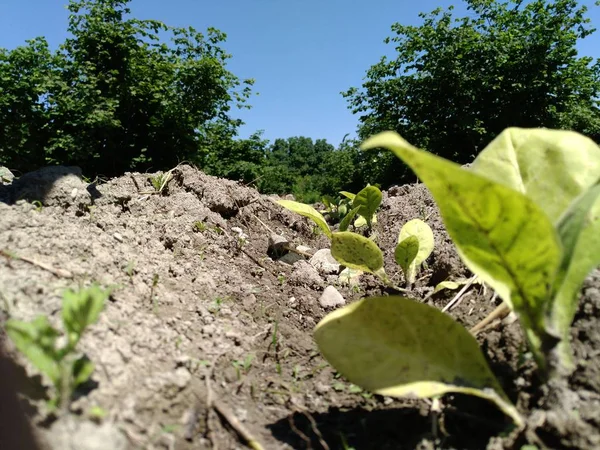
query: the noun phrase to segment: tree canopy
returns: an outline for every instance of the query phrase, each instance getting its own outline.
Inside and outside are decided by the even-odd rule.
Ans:
[[[560,128],[574,129],[598,140],[600,136],[600,112],[598,102],[600,87],[600,63],[591,58],[578,56],[576,44],[594,31],[585,15],[587,9],[575,0],[535,0],[528,2],[520,0],[467,0],[468,17],[454,17],[452,6],[445,11],[439,8],[428,14],[420,14],[422,25],[408,26],[396,23],[392,26],[393,36],[386,39],[386,43],[394,45],[396,56],[389,59],[384,57],[369,69],[362,88],[353,87],[343,93],[353,112],[360,115],[359,137],[364,138],[383,130],[395,130],[413,144],[460,163],[467,163],[494,137],[508,126]],[[384,184],[391,182],[392,175],[398,172],[397,162],[389,157],[386,171],[380,175]]]
[[[142,170],[172,166],[183,160],[198,162],[203,142],[211,140],[215,131],[233,133],[240,123],[229,116],[232,103],[245,105],[253,80],[241,80],[225,68],[229,56],[218,46],[227,36],[212,27],[204,34],[191,28],[173,28],[155,20],[140,20],[129,17],[128,0],[71,0],[68,30],[71,36],[52,54],[44,38],[37,38],[14,50],[0,49],[0,146],[3,163],[22,171],[46,164],[68,163],[78,165],[87,173],[100,173],[107,176],[117,175],[131,169]],[[170,36],[170,43],[163,42],[160,36]]]

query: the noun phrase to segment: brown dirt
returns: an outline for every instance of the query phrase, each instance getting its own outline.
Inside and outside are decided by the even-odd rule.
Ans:
[[[99,184],[83,183],[78,168],[52,168],[25,175],[11,185],[0,187],[0,249],[70,272],[72,278],[57,275],[19,259],[0,259],[1,323],[8,317],[29,320],[42,313],[58,325],[62,289],[94,282],[115,288],[98,323],[92,326],[81,342],[81,349],[97,364],[91,382],[73,403],[70,415],[55,421],[45,413],[39,376],[7,341],[6,348],[30,377],[21,383],[21,400],[40,438],[52,449],[139,449],[245,448],[235,433],[213,412],[205,410],[207,393],[226,407],[268,449],[308,448],[403,449],[517,449],[537,437],[550,448],[600,449],[600,271],[587,279],[572,333],[579,367],[565,384],[542,385],[536,378],[532,364],[524,353],[518,324],[502,325],[479,336],[485,353],[506,390],[528,421],[528,432],[512,431],[509,421],[486,401],[460,396],[445,396],[441,415],[432,415],[427,401],[391,399],[362,392],[336,375],[319,354],[311,334],[315,325],[327,312],[317,301],[326,286],[335,285],[348,302],[384,291],[372,277],[363,275],[358,289],[339,285],[336,275],[321,275],[304,260],[292,265],[268,257],[269,236],[274,232],[314,250],[328,247],[328,242],[307,220],[280,208],[267,197],[236,182],[210,177],[190,166],[177,167],[165,193],[155,194],[146,174],[133,173]],[[421,280],[412,288],[415,298],[424,298],[440,280],[469,276],[445,231],[434,202],[423,185],[397,186],[385,192],[376,230],[380,247],[386,251],[386,270],[398,283],[402,281],[391,254],[399,229],[408,219],[425,218],[435,232],[436,247]],[[450,314],[467,326],[474,325],[498,304],[489,289],[475,285]],[[444,291],[428,298],[429,303],[442,308],[455,293]],[[109,414],[99,422],[88,417],[91,407],[101,407]],[[240,227],[249,237],[241,249],[233,227]]]

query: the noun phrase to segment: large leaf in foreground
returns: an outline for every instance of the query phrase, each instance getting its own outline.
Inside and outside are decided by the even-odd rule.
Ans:
[[[296,213],[309,218],[314,221],[319,228],[324,232],[327,237],[331,238],[331,231],[325,219],[322,214],[321,214],[311,206],[306,204],[294,201],[288,200],[277,200],[276,203]]]
[[[600,147],[592,140],[576,132],[563,130],[517,128],[512,127],[503,131],[480,153],[472,164],[470,170],[526,194],[545,211],[553,224],[557,221],[574,199],[595,183],[600,172]]]
[[[453,392],[468,394],[484,398],[493,402],[520,426],[524,423],[515,408],[506,397],[501,387],[488,366],[476,340],[466,329],[449,316],[430,306],[400,297],[391,296],[369,298],[359,301],[330,313],[320,321],[315,330],[315,338],[321,352],[333,367],[351,382],[367,390],[383,395],[399,397],[412,396],[427,398]]]
[[[394,132],[385,132],[371,138],[363,144],[363,148],[387,148],[411,167],[431,192],[439,208],[447,230],[457,248],[459,254],[469,269],[487,283],[516,311],[523,326],[533,332],[528,334],[533,352],[542,370],[546,370],[546,362],[541,350],[542,342],[551,339],[545,328],[545,310],[550,294],[550,284],[557,272],[561,257],[561,246],[553,224],[541,208],[523,194],[435,155],[415,148]]]
[[[578,293],[584,280],[590,272],[600,264],[600,180],[574,201],[558,222],[558,231],[564,250],[561,266],[555,282],[555,290],[550,307],[548,325],[563,340],[559,345],[559,356],[569,370],[574,370],[574,365],[571,360],[571,353],[569,344],[570,328],[577,310],[578,300]]]

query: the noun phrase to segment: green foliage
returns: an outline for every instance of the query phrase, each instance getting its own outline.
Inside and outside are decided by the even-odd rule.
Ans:
[[[594,31],[586,17],[586,7],[575,0],[536,0],[525,2],[518,0],[465,0],[470,13],[465,17],[455,17],[451,6],[446,10],[438,9],[428,14],[421,14],[422,23],[416,27],[397,23],[392,26],[393,35],[385,41],[394,46],[395,56],[385,57],[371,67],[361,88],[352,88],[343,93],[354,113],[360,115],[359,137],[365,138],[381,131],[394,130],[416,145],[460,164],[468,162],[489,142],[507,127],[540,127],[575,130],[586,134],[600,142],[600,62],[588,57],[578,56],[576,44]],[[413,181],[412,175],[406,166],[393,159],[391,154],[373,152],[358,156],[355,163],[364,176],[363,185],[374,180],[385,185]]]
[[[342,198],[338,197],[334,198],[328,195],[326,195],[321,199],[326,208],[320,211],[328,221],[335,223],[342,221],[351,210],[350,202],[346,198]]]
[[[335,149],[332,145],[321,139],[314,141],[306,137],[292,137],[287,139],[277,139],[267,148],[260,179],[257,184],[260,191],[267,194],[285,194],[292,193],[298,201],[305,203],[315,203],[321,199],[323,195],[335,195],[339,191],[349,186],[349,182],[354,176],[356,170],[352,155],[345,146]]]
[[[309,218],[314,221],[319,228],[330,238],[332,237],[331,231],[324,217],[316,210],[312,206],[302,203],[289,200],[278,200],[276,203],[296,213]]]
[[[447,229],[467,267],[493,288],[518,316],[541,372],[548,375],[568,373],[573,369],[568,341],[570,325],[576,312],[577,294],[586,275],[600,263],[600,180],[586,175],[584,167],[596,167],[600,160],[600,147],[573,132],[560,131],[507,129],[489,148],[500,160],[492,172],[507,161],[506,167],[520,167],[520,161],[530,160],[520,173],[518,190],[509,186],[511,179],[507,178],[502,182],[494,181],[482,164],[475,170],[466,170],[447,160],[417,149],[393,132],[383,133],[366,141],[364,148],[386,147],[411,167],[428,187],[437,203]],[[579,189],[573,190],[568,183],[569,173],[575,173],[571,165],[581,168]],[[556,197],[546,198],[540,187],[554,185]],[[484,149],[482,161],[491,161]],[[560,217],[556,223],[548,212]],[[497,151],[502,142],[505,152]],[[553,146],[538,144],[553,142]]]
[[[362,217],[365,224],[369,230],[372,228],[372,224],[376,221],[375,214],[381,203],[382,199],[382,192],[375,186],[367,186],[358,193],[353,199],[352,204],[352,208],[358,208],[357,214]],[[358,227],[362,226],[362,222],[355,222],[355,226]]]
[[[433,397],[452,392],[475,395],[493,402],[519,425],[523,425],[523,420],[508,399],[488,366],[475,338],[461,325],[449,316],[430,306],[400,297],[389,296],[364,299],[334,311],[321,320],[315,329],[315,339],[321,352],[334,368],[352,383],[377,394],[398,397],[410,396],[422,398]]]
[[[110,290],[103,290],[95,284],[90,287],[79,291],[67,290],[63,295],[62,318],[66,341],[59,346],[61,333],[53,327],[45,316],[41,316],[30,322],[26,322],[9,319],[6,324],[6,332],[17,348],[42,374],[48,377],[54,386],[55,392],[51,402],[52,407],[60,406],[64,408],[68,406],[68,401],[76,388],[87,381],[93,372],[95,366],[85,355],[76,357],[75,353],[77,345],[86,328],[96,322],[107,298],[110,294]]]
[[[204,35],[192,28],[173,28],[155,20],[140,20],[129,17],[128,0],[70,0],[68,37],[55,53],[51,53],[45,40],[41,37],[11,51],[0,50],[0,135],[1,163],[21,171],[31,170],[47,164],[72,164],[80,166],[86,174],[119,175],[128,170],[166,169],[184,160],[203,163],[202,150],[218,136],[232,136],[240,122],[228,116],[232,103],[245,106],[253,81],[239,79],[224,67],[230,56],[219,47],[226,35],[210,27]]]
[[[383,266],[383,253],[373,241],[356,233],[350,232],[337,232],[332,234],[331,255],[340,263],[349,268],[372,273],[383,279],[387,279],[385,273]]]
[[[395,259],[398,264],[403,270],[406,281],[410,284],[415,283],[417,272],[419,267],[432,253],[434,246],[434,237],[433,232],[427,223],[419,219],[413,219],[405,224],[401,229],[399,234],[398,241],[395,251]]]

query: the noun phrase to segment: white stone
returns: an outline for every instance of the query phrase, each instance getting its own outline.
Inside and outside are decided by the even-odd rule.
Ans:
[[[336,288],[332,286],[328,286],[324,291],[319,300],[319,304],[324,308],[330,308],[345,305],[345,300],[342,295],[338,292]]]
[[[340,265],[335,259],[332,255],[330,249],[320,249],[313,255],[309,261],[311,265],[317,269],[320,273],[325,274],[335,274],[339,273]]]

